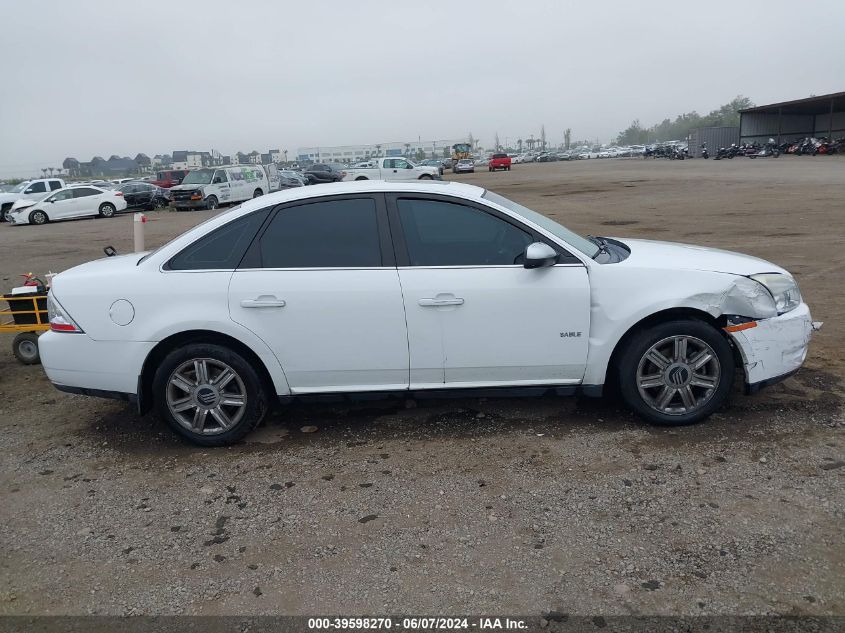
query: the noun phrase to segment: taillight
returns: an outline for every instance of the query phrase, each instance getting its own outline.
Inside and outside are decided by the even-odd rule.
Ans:
[[[116,196],[123,197],[123,192],[114,192],[115,197]]]
[[[82,329],[76,324],[54,298],[52,293],[48,293],[47,304],[48,320],[52,331],[60,332],[83,333]]]

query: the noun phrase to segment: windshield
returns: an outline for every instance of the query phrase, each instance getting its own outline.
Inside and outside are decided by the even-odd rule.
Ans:
[[[30,183],[26,182],[24,182],[17,185],[9,190],[12,193],[20,193],[24,191],[28,185]]]
[[[212,179],[213,171],[211,170],[195,170],[197,171],[192,171],[187,174],[181,184],[210,184]]]
[[[575,233],[547,217],[490,191],[486,190],[482,197],[532,222],[583,253],[592,259],[600,250],[597,245]]]

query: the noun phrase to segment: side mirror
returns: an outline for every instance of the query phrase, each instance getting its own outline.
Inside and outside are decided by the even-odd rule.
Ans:
[[[553,266],[557,262],[559,257],[557,252],[550,246],[542,242],[535,242],[528,245],[525,251],[524,258],[524,268],[536,268]]]

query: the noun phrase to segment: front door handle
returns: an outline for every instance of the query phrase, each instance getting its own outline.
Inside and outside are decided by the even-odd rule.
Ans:
[[[284,307],[287,303],[283,300],[276,299],[276,297],[271,295],[262,295],[255,299],[246,299],[241,301],[241,306],[244,308],[275,308]]]
[[[426,298],[421,298],[418,302],[419,305],[425,307],[452,306],[462,305],[464,302],[464,298],[450,298],[446,299]]]

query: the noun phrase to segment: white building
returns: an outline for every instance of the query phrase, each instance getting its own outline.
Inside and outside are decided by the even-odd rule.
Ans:
[[[332,146],[314,147],[301,147],[297,149],[296,160],[303,162],[328,162],[349,163],[362,161],[375,156],[404,156],[415,157],[421,153],[427,158],[442,158],[451,154],[451,145],[458,143],[465,143],[468,139],[419,140],[404,142],[389,142],[366,145]]]

